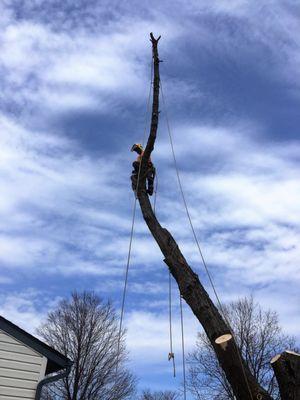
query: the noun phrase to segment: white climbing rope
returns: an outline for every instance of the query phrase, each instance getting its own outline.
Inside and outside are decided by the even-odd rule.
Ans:
[[[220,311],[222,314],[224,319],[228,325],[230,330],[230,325],[228,320],[225,314],[218,294],[216,289],[211,275],[206,262],[197,237],[191,217],[185,196],[179,172],[179,170],[175,152],[173,139],[171,131],[165,99],[163,89],[162,82],[160,81],[161,92],[163,105],[164,106],[165,116],[168,133],[171,148],[175,170],[176,170],[177,179],[182,198],[186,213],[193,235],[201,259],[207,275],[211,286],[215,295]],[[254,400],[250,386],[243,363],[243,361],[238,348],[237,347],[235,339],[234,341],[239,360],[241,365],[244,378],[251,399]],[[232,330],[231,332],[232,336],[234,337]],[[185,369],[184,374],[185,376]]]

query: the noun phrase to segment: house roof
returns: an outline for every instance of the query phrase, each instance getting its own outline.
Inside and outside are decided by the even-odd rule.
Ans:
[[[46,371],[46,375],[57,371],[65,368],[68,366],[72,365],[72,361],[62,354],[37,338],[6,319],[0,315],[0,329],[16,339],[21,342],[30,347],[48,359]]]

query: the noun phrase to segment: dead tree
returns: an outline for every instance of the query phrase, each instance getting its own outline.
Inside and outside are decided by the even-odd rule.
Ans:
[[[156,138],[159,116],[159,92],[160,84],[159,63],[160,63],[157,46],[160,37],[156,40],[151,32],[150,37],[152,44],[154,70],[153,94],[152,115],[150,132],[141,163],[138,184],[136,190],[136,195],[139,202],[144,219],[151,233],[161,250],[164,256],[164,260],[177,283],[182,297],[190,307],[204,329],[213,347],[219,362],[232,388],[237,400],[272,400],[271,396],[258,383],[254,377],[243,359],[232,334],[230,327],[222,317],[205,290],[198,277],[187,263],[176,242],[168,230],[162,227],[154,214],[146,189],[146,178],[148,165],[148,161],[153,150]],[[283,397],[283,399],[296,400],[296,397]]]

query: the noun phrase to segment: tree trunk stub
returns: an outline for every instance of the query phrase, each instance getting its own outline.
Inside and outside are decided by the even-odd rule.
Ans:
[[[152,44],[154,69],[153,101],[150,133],[141,163],[141,170],[137,190],[137,196],[145,222],[161,250],[164,256],[164,260],[178,285],[181,295],[189,306],[203,327],[214,349],[220,364],[223,369],[236,397],[237,400],[272,400],[271,396],[258,384],[242,357],[240,353],[233,337],[228,340],[226,346],[221,345],[217,340],[224,335],[231,335],[231,330],[215,306],[201,283],[197,274],[195,274],[185,259],[176,242],[168,230],[162,227],[154,214],[146,189],[146,180],[147,164],[154,147],[157,131],[159,112],[159,86],[160,81],[159,68],[159,61],[157,46],[160,37],[156,40],[151,33],[150,36]],[[244,374],[246,375],[251,392],[251,397],[245,378]],[[244,371],[241,364],[243,362]]]
[[[287,350],[281,354],[277,355],[271,360],[271,364],[273,368],[275,375],[279,385],[281,400],[300,400],[300,354]]]

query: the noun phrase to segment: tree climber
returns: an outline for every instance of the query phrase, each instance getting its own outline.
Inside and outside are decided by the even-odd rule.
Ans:
[[[135,151],[138,155],[137,159],[133,163],[133,169],[131,177],[132,184],[132,188],[134,191],[136,190],[138,177],[140,166],[144,151],[143,146],[140,144],[134,144],[131,149],[131,152]],[[149,158],[147,172],[146,171],[147,186],[147,192],[150,196],[153,194],[154,186],[155,172],[156,174],[155,168],[151,160]]]

